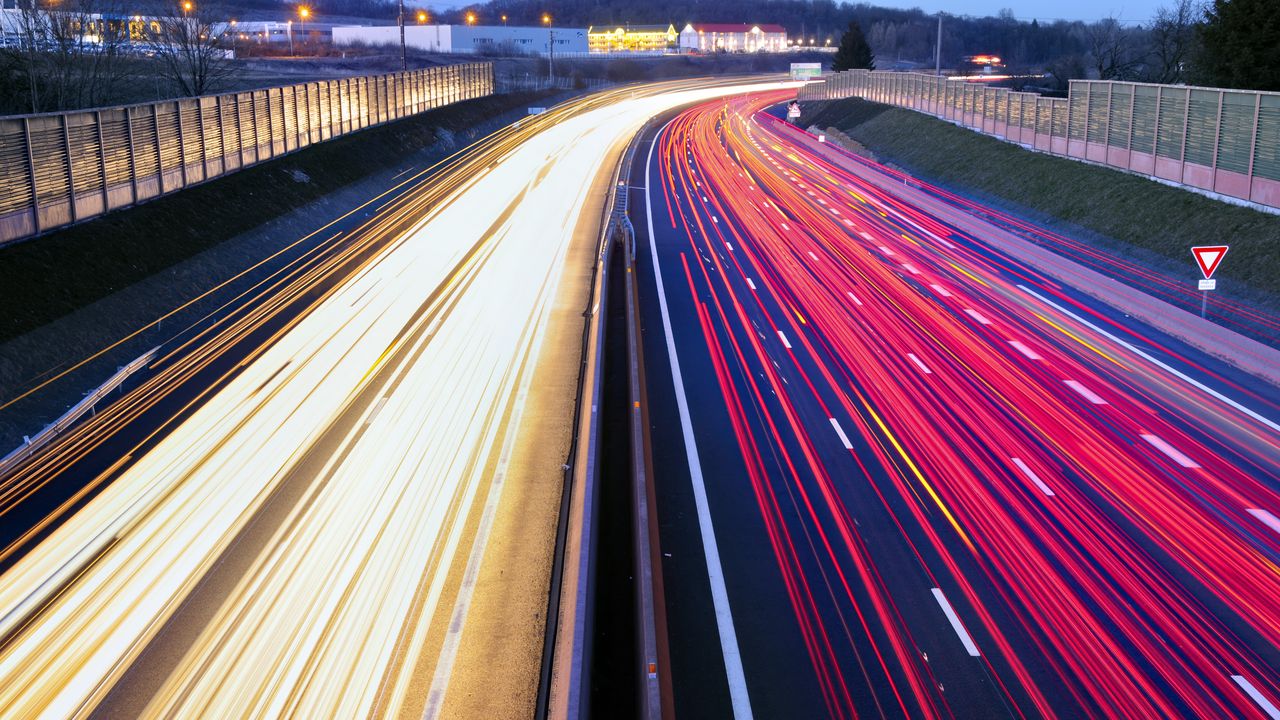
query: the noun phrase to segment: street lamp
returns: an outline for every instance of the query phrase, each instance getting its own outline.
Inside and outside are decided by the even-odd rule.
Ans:
[[[545,12],[542,17],[542,21],[548,28],[548,51],[549,73],[549,83],[554,85],[554,32],[552,24],[552,17]]]
[[[188,0],[182,3],[182,7],[183,9],[184,15],[192,10],[193,6],[192,2]]]
[[[428,17],[426,12],[420,10],[417,14],[417,19],[420,24],[426,24]]]
[[[468,12],[465,17],[466,25],[474,25],[476,22],[476,16],[474,12]]]
[[[292,19],[287,21],[287,34],[289,42],[290,56],[294,56],[294,48],[292,30]]]
[[[305,48],[306,37],[305,28],[305,22],[310,15],[310,9],[304,5],[298,8],[298,12],[300,19],[300,33],[302,36],[302,43]]]
[[[407,59],[405,39],[404,4],[404,0],[398,0],[398,14],[397,21],[399,32],[401,49],[402,71],[407,71]]]
[[[504,26],[508,25],[507,24],[508,17],[506,14],[502,14],[504,15],[501,15],[501,20]]]

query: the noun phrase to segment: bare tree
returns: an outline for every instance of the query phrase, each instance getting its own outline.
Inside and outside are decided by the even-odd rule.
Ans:
[[[1120,80],[1132,78],[1141,66],[1141,54],[1139,50],[1142,40],[1134,30],[1122,26],[1116,18],[1110,17],[1092,24],[1089,28],[1089,40],[1091,61],[1100,80]]]
[[[1159,8],[1148,26],[1150,57],[1143,78],[1150,82],[1168,84],[1186,82],[1187,68],[1197,41],[1196,24],[1203,15],[1203,8],[1194,0],[1174,0],[1174,5]]]
[[[114,100],[127,75],[128,23],[122,19],[117,0],[22,0],[15,12],[9,15],[11,24],[6,30],[5,60],[15,74],[22,78],[26,96],[24,104],[33,112],[64,110],[103,105]]]
[[[232,30],[212,4],[207,5],[195,0],[178,0],[172,4],[164,6],[156,19],[158,31],[154,31],[149,43],[157,58],[161,60],[165,73],[183,96],[197,96],[206,94],[217,87],[231,72]]]

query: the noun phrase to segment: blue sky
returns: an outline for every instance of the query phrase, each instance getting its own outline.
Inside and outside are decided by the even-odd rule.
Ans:
[[[1168,4],[1173,0],[1077,0],[1067,3],[1056,0],[1028,0],[1016,4],[1008,0],[965,0],[961,3],[945,0],[862,0],[869,4],[882,6],[907,8],[918,7],[930,13],[941,10],[948,13],[980,16],[997,14],[1003,7],[1012,9],[1016,17],[1028,20],[1032,18],[1080,20],[1091,21],[1113,16],[1126,24],[1146,23],[1161,4]],[[433,0],[426,4],[435,9],[447,9],[469,4],[466,0]],[[555,0],[548,0],[548,5],[554,8]]]

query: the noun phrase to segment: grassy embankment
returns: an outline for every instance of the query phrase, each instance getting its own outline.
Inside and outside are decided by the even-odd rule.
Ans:
[[[15,337],[183,261],[203,251],[347,185],[404,162],[408,156],[434,144],[448,134],[461,133],[490,118],[542,99],[547,92],[496,95],[460,103],[314,146],[185,190],[24,242],[0,248],[0,308],[6,309],[0,322],[0,341]]]
[[[1249,287],[1233,294],[1274,308],[1280,305],[1280,217],[1216,200],[1119,171],[1035,152],[968,130],[921,113],[857,99],[805,104],[804,124],[836,129],[859,144],[875,159],[894,165],[924,180],[1028,218],[1057,231],[1141,262],[1156,254],[1165,268],[1185,266],[1188,283],[1199,277],[1189,249],[1193,245],[1228,243],[1233,248],[1216,275],[1232,288]]]

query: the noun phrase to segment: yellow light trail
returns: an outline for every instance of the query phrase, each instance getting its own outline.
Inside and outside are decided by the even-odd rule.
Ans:
[[[779,84],[756,84],[616,95],[525,138],[489,171],[469,178],[278,336],[222,388],[0,577],[0,708],[15,717],[76,717],[91,714],[198,584],[286,483],[302,480],[303,493],[286,508],[267,541],[182,657],[175,659],[145,715],[187,717],[351,717],[397,713],[424,638],[407,630],[420,618],[433,618],[463,534],[492,458],[535,367],[572,238],[596,173],[611,152],[652,116],[687,103]]]

